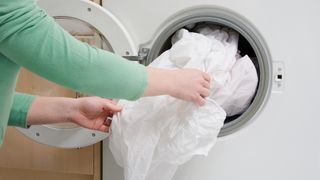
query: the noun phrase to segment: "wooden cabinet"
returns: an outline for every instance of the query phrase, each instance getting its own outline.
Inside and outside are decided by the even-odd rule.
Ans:
[[[42,179],[51,180],[101,180],[101,153],[101,142],[88,147],[77,149],[61,149],[39,144],[29,139],[23,135],[14,128],[7,128],[7,132],[2,146],[0,149],[0,180],[44,180]],[[53,96],[76,97],[76,92],[46,80],[22,68],[17,86],[17,91],[40,95]],[[85,37],[81,37],[81,40],[88,42],[92,41],[89,35]],[[100,0],[94,0],[94,2],[100,3]]]
[[[39,144],[29,139],[12,127],[7,129],[7,132],[3,144],[0,150],[0,180],[30,180],[41,179],[52,180],[56,179],[63,180],[70,180],[74,179],[85,180],[101,180],[101,143],[96,144],[88,147],[77,149],[61,149]],[[17,85],[17,91],[32,94],[50,96],[76,97],[76,92],[53,83],[42,78],[24,69],[22,69],[20,73]]]
[[[45,145],[39,144],[27,138],[12,127],[7,129],[7,133],[3,144],[0,150],[0,180],[35,180],[39,179],[54,180],[71,180],[75,179],[80,180],[101,180],[101,144],[99,143],[88,147],[77,149],[62,149],[50,147]]]

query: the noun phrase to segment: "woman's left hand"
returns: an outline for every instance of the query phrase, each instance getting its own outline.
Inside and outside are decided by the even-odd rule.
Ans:
[[[111,124],[111,119],[110,119],[113,115],[114,113],[119,112],[123,109],[115,103],[115,102],[111,100],[98,97],[82,97],[84,98],[79,98],[75,100],[75,109],[72,113],[71,117],[71,121],[83,127],[95,130],[103,131],[104,132],[108,132]]]
[[[113,114],[122,110],[120,106],[116,105],[116,103],[111,100],[98,97],[85,97],[76,99],[72,98],[58,97],[37,97],[31,105],[27,117],[27,121],[29,125],[44,124],[59,123],[72,122],[86,128],[97,130],[105,132],[108,132],[111,124],[111,120],[109,119]]]

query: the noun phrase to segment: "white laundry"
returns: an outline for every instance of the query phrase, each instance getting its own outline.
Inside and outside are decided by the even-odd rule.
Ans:
[[[111,129],[110,140],[110,148],[117,163],[124,168],[125,180],[170,180],[174,174],[178,166],[189,160],[195,155],[207,155],[209,151],[215,143],[219,132],[227,115],[230,116],[241,113],[248,107],[254,95],[258,81],[257,74],[254,66],[248,56],[239,57],[238,50],[238,33],[228,29],[222,29],[215,27],[207,27],[198,29],[198,33],[189,32],[184,29],[178,31],[172,39],[173,46],[156,59],[150,66],[170,69],[185,68],[194,68],[205,71],[212,76],[211,89],[212,93],[210,97],[206,98],[206,104],[200,108],[191,103],[168,96],[146,97],[133,102],[122,100],[118,103],[123,106],[122,112],[114,116]]]

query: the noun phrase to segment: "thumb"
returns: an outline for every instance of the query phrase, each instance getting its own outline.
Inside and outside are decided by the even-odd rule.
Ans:
[[[120,112],[122,109],[122,107],[116,104],[113,103],[115,102],[111,102],[107,100],[105,100],[104,103],[104,110],[110,110],[114,112]]]

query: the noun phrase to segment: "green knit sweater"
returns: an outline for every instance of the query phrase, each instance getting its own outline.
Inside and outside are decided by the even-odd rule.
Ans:
[[[66,32],[50,17],[38,6],[34,0],[0,0],[0,143],[1,145],[7,125],[26,127],[26,118],[29,107],[33,100],[34,96],[19,93],[15,93],[16,80],[20,67],[24,67],[29,70],[47,79],[69,88],[88,94],[111,98],[122,98],[132,100],[139,98],[143,93],[147,85],[147,75],[145,67],[136,63],[128,61],[119,56],[113,54],[80,42]]]

